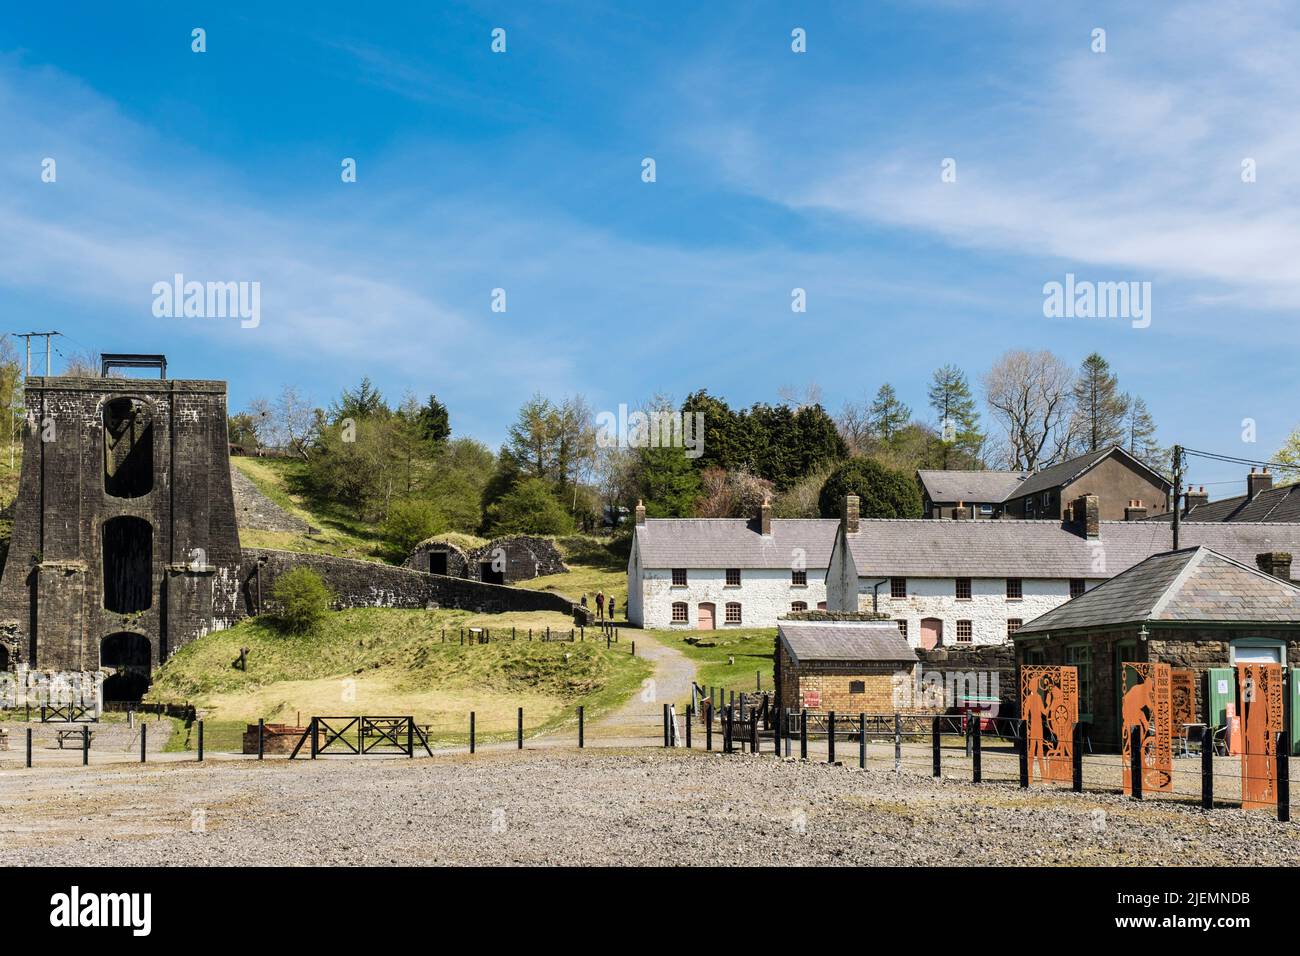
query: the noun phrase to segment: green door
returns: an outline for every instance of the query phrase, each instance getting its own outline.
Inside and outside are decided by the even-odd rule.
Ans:
[[[1226,667],[1208,669],[1209,683],[1208,713],[1206,715],[1206,721],[1212,728],[1220,728],[1227,725],[1227,705],[1235,704],[1236,694],[1236,682],[1233,668]]]

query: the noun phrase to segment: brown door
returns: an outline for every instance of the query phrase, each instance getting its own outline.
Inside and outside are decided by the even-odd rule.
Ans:
[[[697,622],[698,620],[698,629],[705,630],[713,630],[715,618],[715,605],[712,603],[701,603],[698,607]]]
[[[926,618],[921,621],[920,630],[920,644],[923,649],[932,649],[942,643],[943,631],[943,623],[941,619],[933,618]]]

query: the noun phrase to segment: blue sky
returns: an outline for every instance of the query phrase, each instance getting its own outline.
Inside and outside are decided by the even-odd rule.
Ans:
[[[952,361],[977,379],[1005,348],[1050,348],[1074,365],[1093,348],[1110,358],[1124,387],[1147,398],[1165,442],[1266,459],[1299,421],[1300,267],[1299,13],[1285,2],[1172,4],[958,2],[605,4],[571,3],[357,5],[351,2],[13,5],[0,23],[0,300],[6,331],[59,328],[62,351],[165,351],[175,377],[229,379],[232,409],[294,383],[321,405],[366,373],[389,395],[437,393],[450,407],[454,429],[495,445],[528,395],[582,393],[597,410],[704,387],[741,406],[816,382],[832,412],[889,380],[919,413],[931,370]],[[1082,279],[1152,282],[1152,324],[1043,317],[1043,285],[1070,272]],[[189,279],[262,283],[262,324],[250,330],[229,319],[154,318],[152,284],[180,272]],[[1193,466],[1216,496],[1242,491],[1241,468]],[[357,159],[358,182],[340,182],[342,158]],[[507,53],[490,52],[492,28],[506,29]],[[790,312],[794,287],[807,289],[807,313]],[[807,53],[790,51],[792,28],[807,30]],[[940,161],[957,160],[957,182],[940,182]],[[191,52],[192,28],[206,29],[207,53]],[[657,183],[641,182],[642,158],[656,159]],[[490,311],[492,289],[506,289],[508,312]],[[1242,442],[1242,419],[1257,421],[1258,444]],[[43,158],[57,160],[57,182],[41,182]],[[1256,160],[1257,182],[1241,182],[1242,159]],[[1106,53],[1091,51],[1093,28],[1106,29]]]

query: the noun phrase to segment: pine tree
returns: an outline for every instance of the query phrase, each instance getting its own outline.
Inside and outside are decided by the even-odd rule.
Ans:
[[[872,430],[877,439],[886,444],[891,443],[899,431],[911,420],[911,409],[899,400],[892,385],[886,382],[880,388],[869,410],[869,418]]]
[[[1135,396],[1129,399],[1125,425],[1124,446],[1130,454],[1159,471],[1163,470],[1162,464],[1163,450],[1155,439],[1156,426],[1143,398]]]
[[[928,395],[929,404],[938,417],[943,468],[947,469],[959,460],[964,468],[978,464],[986,437],[979,427],[979,418],[974,399],[964,372],[954,365],[945,365],[934,372]]]
[[[1089,453],[1124,443],[1126,418],[1129,410],[1128,397],[1119,391],[1117,375],[1112,372],[1108,363],[1100,354],[1093,352],[1083,362],[1073,388],[1075,411],[1075,452]]]

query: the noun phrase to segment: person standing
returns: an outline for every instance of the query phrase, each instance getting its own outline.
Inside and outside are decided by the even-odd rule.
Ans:
[[[598,592],[596,596],[597,616],[599,621],[604,619],[604,608],[605,600],[603,592]]]
[[[615,617],[615,607],[616,603],[613,595],[611,595],[608,600],[608,619],[612,622]]]

